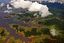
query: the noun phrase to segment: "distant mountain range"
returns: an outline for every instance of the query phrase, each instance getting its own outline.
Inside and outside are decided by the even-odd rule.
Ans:
[[[44,2],[40,3],[48,6],[48,8],[53,9],[60,9],[64,10],[64,4],[59,3],[55,2],[56,3]]]
[[[64,3],[64,0],[28,0],[31,1],[36,1],[41,3],[42,1],[49,2],[53,2],[51,3],[56,2]],[[0,0],[0,2],[7,3],[11,2],[9,1],[11,0]]]
[[[41,3],[42,1],[54,3],[55,2],[64,3],[64,0],[28,0],[30,1],[34,1],[32,2],[36,1]]]

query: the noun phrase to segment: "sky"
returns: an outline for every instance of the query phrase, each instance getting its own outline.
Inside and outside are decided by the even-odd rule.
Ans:
[[[5,3],[7,3],[11,1],[9,0],[0,0],[0,2]]]
[[[8,3],[10,0],[0,0],[0,2]],[[48,0],[44,0],[46,1]]]

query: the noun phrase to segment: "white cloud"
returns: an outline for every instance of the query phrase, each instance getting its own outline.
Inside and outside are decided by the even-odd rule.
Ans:
[[[10,4],[7,4],[7,9],[11,9],[13,8],[8,5]]]
[[[51,29],[50,32],[52,35],[52,36],[56,36],[57,35],[56,30],[57,29]]]
[[[28,10],[32,12],[36,12],[39,11],[41,15],[41,17],[47,17],[47,16],[52,14],[47,10],[49,10],[47,6],[48,5],[43,5],[36,2],[32,3],[32,4],[29,8]]]
[[[27,1],[21,0],[11,0],[11,6],[12,4],[14,8],[23,8],[23,9],[27,8],[29,12],[30,11],[33,12],[37,12],[37,11],[41,13],[41,17],[45,17],[49,15],[50,15],[48,9],[49,8],[45,5],[40,4],[36,2]]]
[[[5,10],[4,13],[11,13],[13,11],[11,10]]]
[[[32,4],[29,8],[28,10],[31,11],[40,11],[42,7],[42,5],[36,2],[32,3]]]
[[[0,7],[2,7],[6,4],[2,3],[1,2]]]
[[[16,1],[12,0],[11,2],[11,6],[12,5],[16,8],[23,8],[24,9],[29,7],[29,6],[33,3],[29,1],[19,0]]]

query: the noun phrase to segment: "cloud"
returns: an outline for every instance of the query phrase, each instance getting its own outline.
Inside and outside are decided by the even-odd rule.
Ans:
[[[5,10],[4,13],[11,13],[13,11],[11,10]]]
[[[0,7],[2,7],[6,4],[2,3],[1,2]]]
[[[17,0],[11,0],[11,5],[12,5],[16,8],[23,8],[24,9],[29,7],[29,6],[33,3],[29,1],[19,0],[15,1]]]
[[[46,17],[51,14],[50,13],[48,10],[48,7],[45,5],[40,4],[36,2],[27,1],[21,0],[11,0],[11,5],[15,8],[21,8],[26,9],[26,7],[28,11],[35,12],[40,12],[41,13],[41,17]]]
[[[8,5],[10,4],[7,4],[7,9],[11,9],[13,8]]]
[[[56,29],[50,29],[50,32],[52,36],[57,36],[58,35]]]
[[[41,17],[47,17],[47,16],[52,14],[47,10],[49,10],[47,6],[48,5],[43,5],[36,2],[32,3],[32,4],[29,8],[28,10],[32,12],[36,12],[39,11],[41,15]]]
[[[42,5],[36,2],[32,3],[32,4],[29,8],[28,10],[31,11],[40,11],[42,7]]]

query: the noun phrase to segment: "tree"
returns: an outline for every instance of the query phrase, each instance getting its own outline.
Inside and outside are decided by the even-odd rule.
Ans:
[[[21,32],[25,30],[23,28],[19,28],[19,29],[17,30]]]
[[[0,34],[2,35],[0,36],[4,36],[5,34],[5,30],[2,30]]]
[[[23,33],[26,35],[24,36],[28,37],[32,34],[30,33],[32,32],[28,31]]]
[[[13,25],[13,26],[17,31],[18,33],[18,27],[20,26],[16,25]]]
[[[37,33],[37,28],[32,28],[31,33],[31,35],[36,35]]]
[[[49,43],[49,39],[45,38],[47,39],[44,39],[44,43]]]
[[[50,32],[48,28],[42,28],[41,30],[42,34],[50,34]]]

